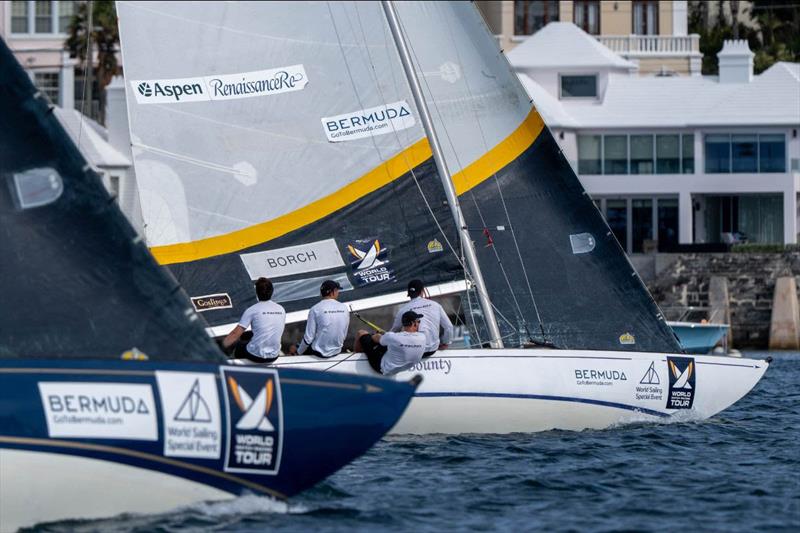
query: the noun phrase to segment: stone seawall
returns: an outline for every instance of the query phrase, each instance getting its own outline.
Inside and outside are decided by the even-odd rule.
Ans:
[[[677,319],[676,310],[687,306],[708,307],[709,280],[713,275],[727,278],[730,298],[732,341],[733,347],[766,349],[768,345],[773,297],[776,279],[781,276],[794,276],[800,285],[800,252],[793,251],[780,253],[662,254],[652,262],[651,276],[643,275],[654,297],[669,319]]]

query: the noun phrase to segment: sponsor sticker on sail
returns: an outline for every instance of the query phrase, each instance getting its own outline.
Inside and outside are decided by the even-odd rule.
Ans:
[[[40,382],[38,386],[50,437],[116,439],[144,440],[155,441],[159,439],[154,401],[151,384],[76,382]]]
[[[224,385],[228,427],[228,437],[225,458],[225,471],[255,474],[275,474],[279,471],[283,439],[283,415],[281,390],[277,371],[273,369],[232,369],[221,367],[220,371]]]
[[[412,114],[411,108],[406,101],[402,100],[397,102],[334,116],[320,118],[327,138],[331,142],[340,142],[380,135],[388,134],[414,126],[415,120]]]
[[[666,408],[671,409],[691,409],[696,391],[696,364],[694,358],[680,357],[673,357],[667,356],[667,367],[669,379],[667,402]]]
[[[352,241],[347,246],[347,251],[350,256],[353,280],[356,287],[361,287],[377,283],[383,283],[396,280],[396,274],[389,261],[389,249],[377,238],[371,238]]]
[[[275,278],[341,267],[346,266],[334,239],[326,239],[326,240],[252,253],[239,254],[244,266],[253,281],[260,277]]]
[[[221,453],[221,415],[215,374],[186,372],[156,371],[156,378],[161,399],[164,434],[164,455],[174,457],[219,458]]]
[[[168,79],[142,80],[130,80],[137,104],[165,104],[238,99],[278,94],[301,90],[307,85],[308,79],[303,64],[271,69],[230,74]]]
[[[202,312],[215,309],[233,308],[231,297],[226,293],[215,294],[192,297],[190,299],[193,306],[197,312]]]

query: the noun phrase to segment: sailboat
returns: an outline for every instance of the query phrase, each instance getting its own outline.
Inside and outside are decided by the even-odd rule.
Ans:
[[[418,383],[298,369],[232,367],[205,332],[203,322],[173,278],[153,258],[53,114],[53,108],[0,40],[0,303],[0,530],[7,531],[53,520],[107,517],[121,513],[160,512],[199,501],[228,499],[248,493],[284,499],[310,487],[367,451],[397,422]]]
[[[274,279],[276,300],[288,309],[287,321],[304,321],[324,279],[335,279],[342,287],[340,297],[354,312],[404,302],[407,281],[423,278],[433,296],[459,295],[474,349],[440,351],[411,369],[426,378],[394,432],[419,433],[503,432],[601,428],[628,421],[713,416],[746,395],[766,372],[768,361],[685,356],[652,298],[570,166],[471,2],[334,2],[214,4],[123,2],[119,4],[131,139],[148,245],[160,264],[167,265],[207,319],[212,337],[227,334],[253,299],[247,287],[260,275]],[[373,375],[362,354],[342,354],[331,360],[284,356],[273,365],[278,368],[328,368],[336,372]]]

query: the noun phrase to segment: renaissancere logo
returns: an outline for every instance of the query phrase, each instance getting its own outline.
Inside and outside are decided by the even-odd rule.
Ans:
[[[276,94],[301,90],[305,87],[308,81],[304,68],[302,64],[266,70],[220,75],[170,79],[146,80],[130,80],[136,100],[140,104],[163,104],[237,99]]]
[[[331,142],[339,142],[374,136],[387,134],[412,127],[416,123],[410,107],[405,100],[334,116],[321,118],[321,122],[327,138]]]

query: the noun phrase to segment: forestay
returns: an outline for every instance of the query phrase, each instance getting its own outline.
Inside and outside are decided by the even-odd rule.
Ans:
[[[340,280],[344,302],[401,292],[408,280],[421,276],[429,285],[464,280],[457,237],[395,48],[379,4],[362,2],[175,3],[119,2],[118,7],[127,80],[126,86],[134,155],[148,244],[160,262],[169,266],[211,324],[231,324],[253,300],[252,280],[264,274],[276,282],[276,297],[290,312],[309,308],[320,282],[329,277]],[[677,345],[654,303],[560,152],[471,2],[401,2],[396,4],[462,205],[508,345],[527,340],[545,341],[561,347],[676,351]]]

